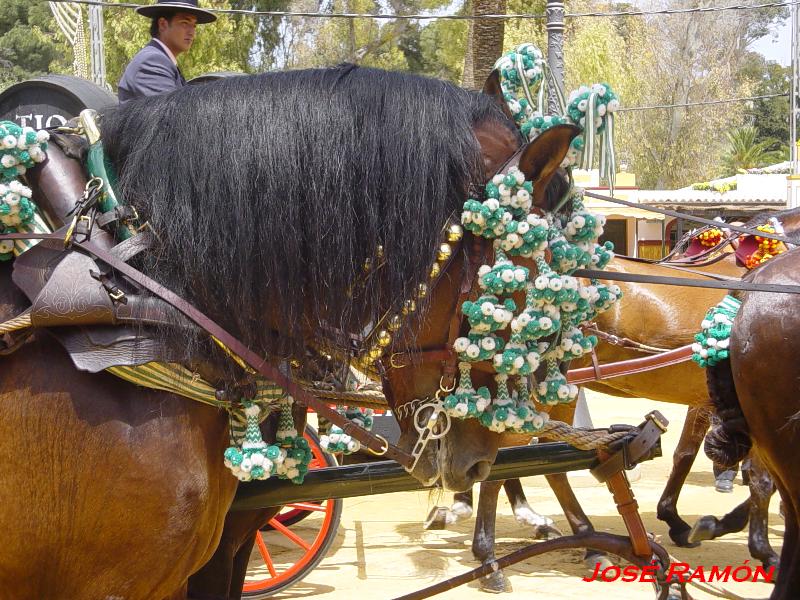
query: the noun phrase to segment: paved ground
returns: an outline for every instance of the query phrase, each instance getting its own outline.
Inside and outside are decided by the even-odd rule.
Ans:
[[[328,557],[302,582],[275,597],[280,598],[343,598],[355,600],[393,598],[477,567],[470,550],[474,519],[457,525],[452,531],[425,532],[420,523],[435,504],[449,504],[451,497],[421,491],[346,500],[338,536]],[[685,414],[684,407],[645,401],[613,398],[589,392],[589,407],[597,427],[619,422],[636,423],[653,407],[661,411],[671,422],[670,430],[662,439],[664,457],[642,464],[640,479],[633,484],[647,528],[661,537],[666,549],[678,560],[694,565],[739,565],[749,557],[745,532],[703,544],[697,549],[680,549],[669,543],[666,526],[655,518],[656,503],[671,467],[671,458]],[[587,575],[580,551],[561,551],[533,559],[507,571],[517,597],[554,599],[579,597],[589,594],[603,594],[603,600],[654,598],[648,583],[593,583],[580,580]],[[734,494],[715,493],[710,461],[700,455],[684,487],[679,506],[685,519],[691,523],[699,516],[711,513],[721,516],[748,496],[747,489],[737,483]],[[573,477],[581,503],[598,530],[624,534],[624,528],[608,492],[590,477]],[[516,523],[507,500],[501,496],[498,518],[498,555],[506,554],[531,542],[530,531]],[[693,598],[766,598],[771,590],[771,584],[733,583],[696,586],[689,588]],[[552,517],[563,531],[569,531],[554,497],[541,476],[524,482],[532,507]],[[783,528],[775,496],[770,510],[770,535],[774,547],[779,550]],[[486,598],[475,583],[438,596],[442,598]]]

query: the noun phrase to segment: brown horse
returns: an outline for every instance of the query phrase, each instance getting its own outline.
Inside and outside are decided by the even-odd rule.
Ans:
[[[797,357],[800,350],[800,338],[792,334],[800,329],[800,303],[796,294],[754,292],[736,294],[743,302],[734,321],[730,342],[730,359],[708,369],[709,391],[723,425],[713,445],[716,459],[731,463],[751,450],[762,459],[773,478],[782,499],[784,510],[785,530],[780,560],[780,576],[771,596],[772,600],[788,600],[800,597],[800,480],[795,459],[800,451],[800,437],[797,433],[796,422],[799,414]],[[751,273],[745,280],[763,284],[800,284],[800,269],[797,262],[800,250],[794,249],[772,259]]]
[[[131,103],[104,121],[108,152],[119,174],[121,194],[158,233],[157,249],[142,261],[142,268],[176,290],[259,352],[276,349],[270,328],[301,334],[302,346],[315,337],[320,320],[349,325],[352,333],[409,296],[427,276],[447,217],[459,209],[470,185],[481,185],[518,151],[519,166],[535,184],[539,202],[578,130],[558,126],[524,148],[515,126],[491,99],[434,80],[343,65],[339,68],[235,78]],[[193,579],[191,596],[207,598],[238,597],[255,532],[276,509],[226,517],[237,483],[221,462],[229,438],[226,413],[172,394],[139,388],[105,373],[77,372],[61,347],[45,332],[36,331],[14,354],[4,357],[0,380],[0,432],[4,459],[0,475],[0,522],[6,534],[0,556],[0,598],[185,598],[188,580],[217,552],[210,567]],[[403,341],[409,350],[443,344],[456,303],[466,253],[457,253],[427,301],[427,311]],[[440,364],[421,361],[387,377],[385,390],[396,406],[433,394],[440,384]],[[386,267],[361,314],[346,313],[349,291],[380,242],[386,253]],[[0,319],[9,319],[29,305],[11,282],[11,266],[0,265]],[[424,482],[437,478],[439,465],[449,465],[455,454],[440,458],[431,445],[413,474]],[[493,458],[491,448],[452,468],[483,476]],[[203,342],[169,330],[157,333],[208,360]],[[275,325],[275,316],[284,311],[298,317]],[[229,373],[227,363],[214,364]]]

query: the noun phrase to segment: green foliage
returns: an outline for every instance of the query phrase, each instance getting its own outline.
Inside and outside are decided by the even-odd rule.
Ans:
[[[743,170],[762,167],[784,160],[783,153],[779,151],[768,150],[775,140],[767,139],[758,142],[758,132],[755,126],[747,125],[725,132],[728,144],[722,157],[722,163],[725,175],[732,175]]]
[[[772,144],[768,149],[779,151],[788,151],[790,132],[789,116],[790,112],[789,96],[783,96],[758,100],[754,101],[748,115],[758,132],[757,141],[772,140]],[[791,87],[791,67],[784,67],[773,61],[766,61],[763,56],[756,53],[750,53],[747,64],[741,76],[755,82],[754,95],[768,95],[786,93]]]
[[[60,36],[56,35],[57,27],[47,3],[43,1],[15,0],[1,0],[0,5],[0,91],[14,83],[49,72],[65,72],[67,67],[60,57],[67,55],[68,48]]]
[[[710,191],[714,191],[722,193],[735,190],[737,189],[737,183],[735,181],[731,182],[713,184],[709,182],[697,183],[691,186],[693,190]]]

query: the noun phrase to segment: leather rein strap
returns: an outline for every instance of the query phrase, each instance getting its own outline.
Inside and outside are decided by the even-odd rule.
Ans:
[[[408,469],[412,466],[413,460],[410,454],[389,443],[383,438],[375,435],[360,427],[305,390],[262,357],[253,352],[219,325],[182,298],[121,260],[109,252],[88,241],[73,241],[72,246],[77,247],[94,256],[129,279],[173,306],[209,334],[217,339],[258,373],[285,389],[298,402],[305,405],[341,428],[347,434],[375,453],[389,457]],[[0,235],[0,239],[46,239],[64,241],[63,236],[57,233],[47,234],[20,233]]]

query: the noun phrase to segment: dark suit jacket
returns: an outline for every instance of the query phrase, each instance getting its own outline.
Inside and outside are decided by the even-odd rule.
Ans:
[[[136,54],[127,66],[118,85],[118,97],[121,105],[135,97],[157,95],[177,89],[187,84],[185,80],[177,67],[157,41],[151,40],[145,47]]]

